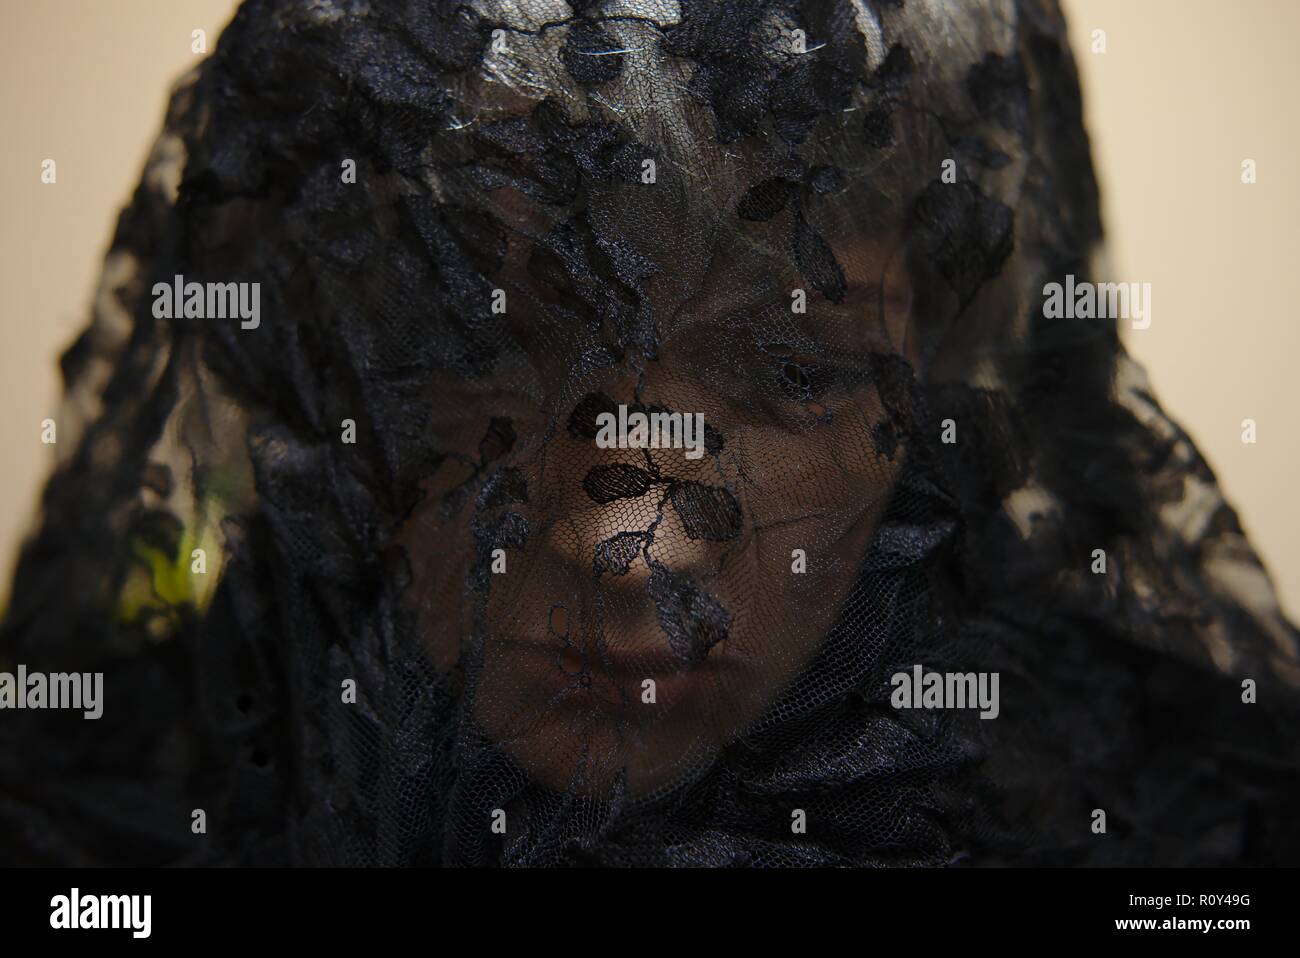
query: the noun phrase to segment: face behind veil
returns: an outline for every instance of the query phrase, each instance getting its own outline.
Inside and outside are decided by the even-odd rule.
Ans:
[[[1048,318],[1046,284],[1093,279],[1102,235],[1077,82],[1059,11],[1047,0],[722,3],[656,0],[372,3],[248,0],[209,59],[178,86],[140,186],[118,225],[90,325],[65,355],[64,453],[15,579],[0,658],[33,669],[104,672],[104,718],[11,712],[0,725],[0,848],[28,862],[424,864],[1154,864],[1295,861],[1298,749],[1286,731],[1300,684],[1296,638],[1212,473],[1119,346],[1116,318]],[[899,708],[898,677],[918,671],[997,678],[993,708]],[[229,283],[258,292],[256,324],[205,307]],[[200,285],[194,308],[159,308],[169,289]],[[1110,841],[1089,830],[1095,808],[1110,814]],[[210,824],[201,844],[189,827],[199,807]]]

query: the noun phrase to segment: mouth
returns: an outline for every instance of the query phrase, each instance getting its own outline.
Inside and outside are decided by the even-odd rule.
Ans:
[[[682,702],[690,688],[722,673],[727,665],[717,656],[698,663],[686,663],[666,649],[611,649],[603,641],[600,648],[585,650],[578,646],[561,647],[556,642],[496,637],[490,643],[508,659],[517,658],[535,678],[548,674],[552,682],[562,680],[585,687],[613,705],[620,702],[652,704],[661,708],[671,708]],[[645,696],[650,689],[655,693],[648,703]],[[653,686],[646,686],[647,679],[654,682]]]
[[[489,643],[492,648],[520,652],[531,656],[544,657],[556,663],[568,674],[575,675],[584,671],[597,672],[615,679],[666,679],[695,674],[715,660],[711,658],[697,663],[684,661],[667,649],[638,649],[611,648],[608,642],[601,642],[598,648],[585,647],[575,644],[561,645],[553,639],[543,640],[500,637],[492,637]]]
[[[652,678],[659,680],[666,680],[693,675],[705,666],[708,660],[697,663],[686,662],[667,650],[621,650],[611,649],[606,646],[598,651],[596,656],[603,670],[614,676],[639,679]]]

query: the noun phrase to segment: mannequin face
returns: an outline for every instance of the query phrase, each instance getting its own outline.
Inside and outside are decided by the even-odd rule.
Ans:
[[[401,535],[415,575],[409,593],[435,665],[450,669],[464,655],[477,721],[536,780],[551,789],[606,790],[624,770],[630,792],[642,795],[681,777],[751,725],[811,659],[837,618],[891,492],[903,451],[882,443],[880,425],[889,419],[875,385],[864,375],[836,375],[827,369],[844,351],[904,353],[910,288],[898,257],[882,245],[862,245],[841,259],[851,288],[843,304],[812,298],[789,336],[790,326],[697,314],[667,331],[637,390],[637,378],[624,364],[592,374],[577,401],[567,401],[557,427],[543,443],[547,423],[535,404],[489,387],[447,381],[438,408],[448,446],[463,451],[464,460],[447,462],[428,480],[428,495]],[[447,497],[473,477],[484,418],[471,421],[458,412],[491,404],[517,435],[506,461],[524,482],[528,499],[479,515],[480,528],[508,510],[528,523],[524,547],[506,549],[504,571],[486,573],[479,646],[464,583],[474,564],[472,499],[454,513]],[[714,438],[712,451],[695,460],[683,448],[599,448],[589,427],[593,411],[636,403],[703,417]],[[763,329],[786,328],[786,343]]]

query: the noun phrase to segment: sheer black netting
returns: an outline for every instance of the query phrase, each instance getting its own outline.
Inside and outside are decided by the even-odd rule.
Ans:
[[[32,669],[104,672],[104,715],[15,710],[0,723],[0,858],[28,863],[230,863],[531,865],[1156,864],[1300,861],[1297,637],[1211,471],[1121,348],[1115,319],[1045,317],[1045,284],[1100,276],[1098,195],[1064,23],[1051,0],[736,2],[688,0],[247,0],[208,58],[174,92],[163,131],[110,246],[90,325],[65,354],[58,465],[15,578],[0,660]],[[891,676],[917,667],[1000,676],[1000,712],[894,708]],[[260,321],[159,310],[155,284],[258,284]],[[602,425],[639,414],[656,423],[702,424],[693,446],[601,442]]]

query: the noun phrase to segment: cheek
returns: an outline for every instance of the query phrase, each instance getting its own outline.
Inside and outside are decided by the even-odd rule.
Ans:
[[[747,424],[734,430],[734,470],[748,521],[757,529],[815,519],[833,530],[845,531],[857,518],[887,497],[897,476],[897,464],[876,451],[872,433],[887,417],[875,387],[861,387],[844,396],[827,398],[820,405],[827,412],[820,422],[811,410],[802,409],[802,421],[793,418],[783,427]]]
[[[890,497],[899,466],[876,453],[871,440],[872,427],[885,416],[874,388],[863,388],[837,402],[829,401],[832,420],[797,434],[770,427],[752,427],[735,431],[736,489],[746,516],[745,534],[708,587],[736,616],[723,654],[741,666],[720,672],[723,690],[745,721],[752,719],[813,656],[840,612]]]

